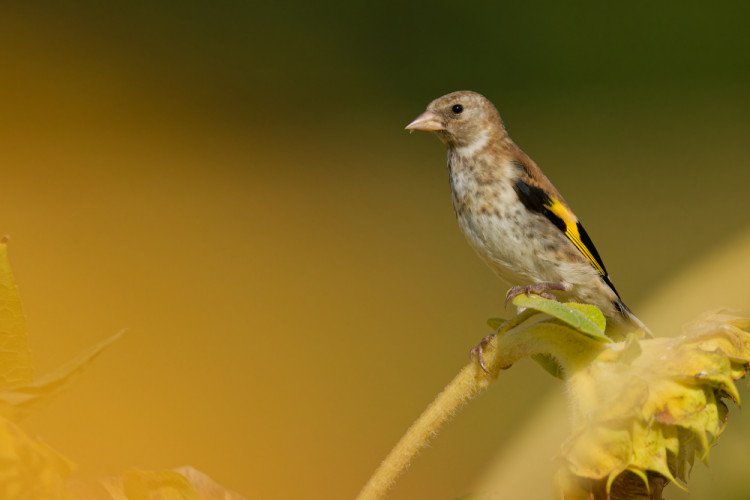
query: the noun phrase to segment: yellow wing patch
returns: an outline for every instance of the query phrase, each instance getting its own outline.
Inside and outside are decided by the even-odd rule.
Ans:
[[[564,222],[565,226],[565,234],[568,238],[600,273],[605,276],[607,274],[596,249],[588,236],[579,223],[575,215],[559,201],[553,198],[549,198],[549,201],[545,204],[547,208]]]

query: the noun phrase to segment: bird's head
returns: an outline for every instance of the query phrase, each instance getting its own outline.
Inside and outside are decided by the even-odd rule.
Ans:
[[[494,105],[482,95],[471,91],[458,91],[443,96],[433,101],[428,105],[427,110],[405,127],[409,130],[433,131],[448,148],[471,148],[479,143],[486,142],[491,134],[505,134],[505,129],[499,114]]]

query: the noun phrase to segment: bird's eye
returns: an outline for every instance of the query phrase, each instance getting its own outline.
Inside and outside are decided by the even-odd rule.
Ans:
[[[458,104],[457,104],[452,107],[452,111],[454,114],[458,114],[462,113],[464,109],[462,105]]]

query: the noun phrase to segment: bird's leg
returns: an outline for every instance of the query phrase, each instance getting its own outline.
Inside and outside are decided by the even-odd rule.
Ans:
[[[531,285],[523,286],[515,286],[510,289],[506,295],[505,306],[507,309],[507,304],[513,300],[517,296],[526,293],[533,293],[551,300],[557,300],[557,297],[550,293],[550,291],[567,291],[570,289],[570,285],[563,283],[555,283],[544,282]]]

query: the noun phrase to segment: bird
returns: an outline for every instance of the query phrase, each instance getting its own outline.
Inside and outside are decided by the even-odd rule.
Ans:
[[[406,126],[406,130],[434,132],[447,149],[447,162],[453,206],[459,226],[469,243],[480,257],[499,277],[512,286],[506,296],[506,303],[521,293],[534,293],[548,298],[591,304],[600,309],[607,321],[607,332],[619,336],[640,329],[648,336],[651,332],[624,303],[612,282],[600,255],[582,224],[563,197],[533,160],[513,142],[496,107],[484,95],[471,91],[456,91],[433,100],[424,111]]]

